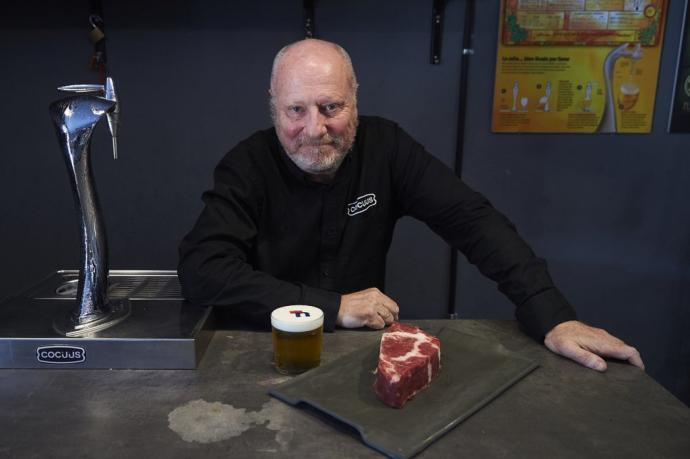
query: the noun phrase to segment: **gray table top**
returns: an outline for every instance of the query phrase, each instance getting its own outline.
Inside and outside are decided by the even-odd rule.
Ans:
[[[217,330],[197,370],[0,370],[0,457],[237,457],[319,457],[376,458],[382,456],[362,443],[354,431],[311,410],[291,407],[267,395],[267,390],[290,378],[277,374],[271,365],[271,334],[263,331],[223,329]],[[414,321],[427,327],[448,326],[465,333],[501,342],[508,349],[538,362],[540,367],[418,455],[422,458],[460,456],[490,458],[497,457],[670,457],[687,458],[690,454],[690,410],[645,373],[627,364],[610,362],[608,372],[601,374],[581,367],[550,352],[521,333],[514,321]],[[380,331],[340,330],[325,335],[322,360],[326,362],[379,341]]]

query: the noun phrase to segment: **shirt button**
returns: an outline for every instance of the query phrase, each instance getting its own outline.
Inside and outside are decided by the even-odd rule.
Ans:
[[[329,269],[323,269],[322,274],[326,277],[330,277],[331,273]]]

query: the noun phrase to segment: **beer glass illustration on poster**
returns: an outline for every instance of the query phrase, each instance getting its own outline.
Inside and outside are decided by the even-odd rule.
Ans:
[[[676,74],[676,81],[674,92],[673,102],[669,124],[669,132],[676,133],[690,133],[690,2],[686,1],[683,31],[681,35],[681,43]]]
[[[644,133],[651,131],[666,13],[667,0],[501,0],[501,7],[492,124],[493,132]]]

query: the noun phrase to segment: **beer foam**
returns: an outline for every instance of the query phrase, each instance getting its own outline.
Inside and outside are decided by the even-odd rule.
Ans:
[[[271,323],[273,327],[279,330],[289,332],[305,332],[317,329],[323,325],[323,314],[322,310],[314,306],[302,305],[291,305],[278,308],[273,311],[271,315]]]
[[[635,95],[639,94],[640,89],[638,88],[640,87],[635,84],[629,83],[625,83],[620,85],[620,92],[625,95]]]

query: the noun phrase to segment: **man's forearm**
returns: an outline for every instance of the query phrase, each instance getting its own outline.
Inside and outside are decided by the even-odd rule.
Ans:
[[[284,281],[276,278],[262,271],[254,270],[252,266],[237,257],[227,256],[220,257],[211,255],[212,249],[206,256],[199,250],[192,249],[181,256],[178,271],[184,297],[196,304],[207,306],[220,306],[235,307],[239,309],[251,308],[252,316],[264,316],[266,324],[270,323],[270,312],[277,307],[290,304],[307,304],[319,307],[324,311],[324,328],[331,331],[335,326],[340,298],[340,294],[307,286],[303,284]]]

